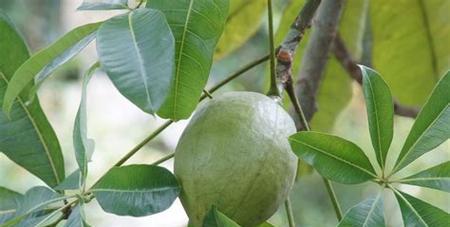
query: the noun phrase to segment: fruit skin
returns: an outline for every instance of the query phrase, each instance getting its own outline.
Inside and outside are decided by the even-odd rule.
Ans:
[[[212,205],[242,226],[256,226],[271,217],[285,200],[293,184],[297,167],[297,159],[292,151],[288,142],[288,137],[296,132],[294,123],[286,111],[271,99],[259,93],[247,92],[230,92],[213,98],[199,108],[188,125],[178,143],[175,155],[175,173],[182,187],[180,198],[193,226],[200,227],[204,217]]]

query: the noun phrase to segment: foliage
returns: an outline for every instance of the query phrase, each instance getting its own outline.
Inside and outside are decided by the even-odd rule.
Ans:
[[[54,226],[66,218],[65,226],[89,226],[85,213],[85,205],[95,199],[104,211],[118,215],[141,217],[161,212],[169,208],[183,190],[183,186],[169,170],[157,166],[161,161],[148,165],[121,165],[149,141],[175,121],[189,118],[197,108],[198,103],[212,92],[267,59],[258,59],[215,86],[209,92],[205,90],[213,60],[225,57],[244,44],[260,27],[267,5],[267,1],[253,0],[170,0],[137,1],[136,8],[131,8],[125,0],[85,0],[78,10],[123,10],[121,14],[106,20],[77,27],[47,47],[30,56],[27,45],[7,15],[0,11],[0,52],[5,55],[0,60],[0,104],[4,110],[0,114],[0,151],[13,161],[42,180],[47,186],[33,186],[24,194],[0,187],[0,226]],[[450,138],[450,72],[444,73],[448,69],[450,54],[448,42],[450,35],[449,22],[445,20],[449,10],[450,2],[445,0],[392,1],[380,0],[347,1],[339,31],[354,58],[374,66],[386,76],[382,77],[374,70],[361,65],[362,87],[367,111],[370,139],[376,161],[369,159],[366,152],[356,144],[340,137],[318,131],[331,131],[337,116],[351,99],[351,80],[333,56],[329,62],[317,96],[320,110],[312,122],[315,131],[297,133],[289,137],[291,148],[301,160],[311,165],[326,179],[344,184],[376,183],[381,189],[377,196],[368,198],[348,210],[337,226],[385,226],[383,190],[392,192],[398,203],[405,226],[446,226],[450,221],[449,214],[427,202],[401,191],[399,185],[412,185],[450,192],[450,163],[447,159],[437,166],[430,166],[406,177],[398,177],[400,171]],[[90,157],[94,149],[94,143],[87,135],[87,92],[89,81],[98,68],[102,69],[120,93],[144,112],[169,120],[116,164],[89,189],[86,185]],[[35,95],[40,86],[57,69],[76,56],[95,39],[99,60],[90,67],[83,78],[81,100],[74,122],[73,143],[78,169],[68,176],[59,142]],[[423,105],[392,168],[385,167],[393,138],[394,112],[393,97],[406,104]],[[275,39],[279,44],[288,31],[298,12],[306,1],[287,1]],[[209,211],[202,226],[234,227],[240,225],[213,206],[204,209]],[[304,51],[302,45],[297,53],[293,70],[296,75]],[[274,138],[265,134],[264,139],[270,140]],[[260,226],[273,226],[266,222]]]

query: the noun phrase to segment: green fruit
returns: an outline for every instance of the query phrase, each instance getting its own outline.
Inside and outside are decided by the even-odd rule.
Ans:
[[[195,114],[185,130],[177,146],[175,156],[175,174],[178,178],[182,186],[180,198],[193,226],[201,226],[204,217],[213,204],[220,211],[238,223],[243,226],[256,226],[271,217],[285,200],[293,184],[297,165],[297,160],[288,143],[288,136],[296,132],[294,123],[286,111],[271,99],[261,94],[250,92],[231,92],[214,98],[201,106]]]

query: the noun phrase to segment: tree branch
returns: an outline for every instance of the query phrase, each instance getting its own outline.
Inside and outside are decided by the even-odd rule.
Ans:
[[[318,10],[317,19],[314,20],[314,28],[309,42],[302,59],[298,81],[296,83],[296,89],[295,91],[300,100],[301,105],[305,111],[305,116],[308,122],[310,121],[317,110],[316,101],[316,97],[320,82],[328,60],[328,55],[334,38],[336,34],[339,21],[342,9],[343,0],[324,0]],[[301,129],[305,127],[301,121],[297,121],[297,128]]]
[[[332,48],[335,56],[340,63],[348,73],[348,75],[356,81],[362,86],[362,76],[361,71],[358,66],[356,61],[353,59],[344,42],[338,33],[335,39],[334,38],[333,48]],[[397,100],[394,100],[394,110],[397,115],[406,117],[415,118],[417,115],[419,110],[417,108],[404,106],[400,104]]]

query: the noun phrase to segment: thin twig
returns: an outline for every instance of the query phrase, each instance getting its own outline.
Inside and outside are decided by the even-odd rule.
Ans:
[[[337,200],[337,198],[336,194],[334,190],[331,182],[325,178],[322,178],[323,180],[328,193],[332,199],[332,203],[336,216],[339,221],[342,220],[342,211],[339,204]]]
[[[273,25],[273,17],[272,0],[267,0],[268,10],[268,21],[269,39],[270,59],[270,88],[268,93],[266,94],[269,96],[273,96],[280,97],[281,95],[277,85],[277,81],[275,69],[275,60],[276,62],[275,55],[274,32]]]
[[[295,226],[295,221],[292,209],[292,207],[289,197],[285,202],[285,208],[287,216],[289,227],[295,227],[296,225]]]
[[[344,42],[338,33],[334,40],[333,47],[333,51],[336,58],[345,69],[350,77],[359,83],[358,84],[362,85],[362,77],[361,70],[359,69],[357,61],[353,59]],[[394,108],[395,114],[406,117],[415,118],[419,112],[419,108],[410,107],[401,105],[397,100],[394,100]]]

